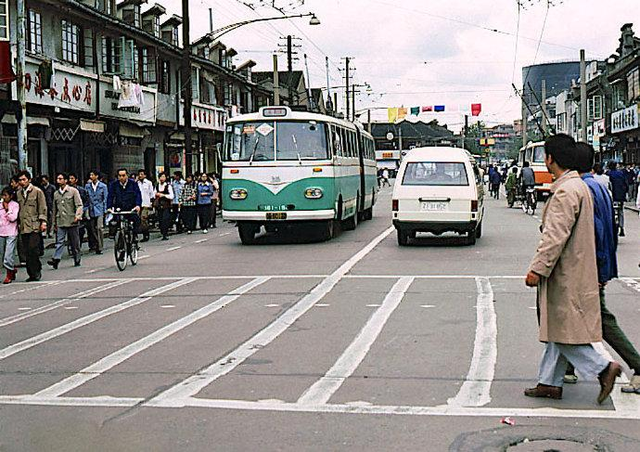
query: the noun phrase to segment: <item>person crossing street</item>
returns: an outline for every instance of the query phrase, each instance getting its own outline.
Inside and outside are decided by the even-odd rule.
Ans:
[[[89,181],[85,187],[90,199],[89,215],[88,228],[90,245],[94,245],[94,250],[96,254],[102,254],[104,247],[103,229],[104,217],[106,213],[108,192],[107,186],[100,180],[100,176],[98,170],[92,170],[89,175]]]
[[[19,224],[20,241],[22,242],[22,249],[25,256],[28,277],[27,282],[35,282],[41,279],[40,245],[42,239],[41,234],[47,232],[47,208],[45,195],[40,189],[31,183],[31,174],[26,170],[18,173],[18,181],[21,189],[17,192],[17,201],[20,207]]]
[[[58,188],[54,194],[53,207],[53,213],[54,229],[56,236],[56,246],[52,259],[46,262],[55,269],[58,268],[65,246],[65,238],[69,243],[74,261],[74,266],[79,267],[81,263],[79,229],[79,224],[83,217],[83,204],[78,190],[68,184],[69,180],[68,176],[64,173],[59,173],[56,178]]]

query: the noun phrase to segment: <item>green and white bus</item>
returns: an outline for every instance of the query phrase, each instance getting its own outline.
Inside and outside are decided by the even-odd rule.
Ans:
[[[240,238],[243,244],[252,244],[263,226],[269,233],[312,223],[320,228],[323,239],[333,238],[335,223],[339,221],[346,230],[356,229],[359,220],[371,219],[377,191],[376,163],[373,137],[359,125],[326,115],[295,111],[283,106],[261,107],[259,112],[235,117],[227,121],[225,137],[221,190],[223,219],[237,222]]]

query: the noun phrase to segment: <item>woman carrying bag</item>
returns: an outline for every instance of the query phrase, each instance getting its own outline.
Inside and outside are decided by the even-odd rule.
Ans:
[[[172,201],[174,197],[174,193],[171,184],[167,182],[167,176],[165,172],[160,172],[158,176],[158,183],[156,187],[156,197],[154,202],[154,206],[156,210],[160,229],[162,236],[162,240],[168,240],[168,232],[171,226],[172,213],[171,209],[172,205]]]

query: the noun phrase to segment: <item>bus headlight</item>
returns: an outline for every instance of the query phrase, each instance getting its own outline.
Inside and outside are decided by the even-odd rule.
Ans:
[[[309,188],[305,190],[305,197],[308,199],[318,199],[322,198],[323,194],[323,193],[322,189],[318,188]]]
[[[244,189],[232,189],[229,195],[231,199],[236,200],[243,200],[247,198],[248,194],[246,190]]]

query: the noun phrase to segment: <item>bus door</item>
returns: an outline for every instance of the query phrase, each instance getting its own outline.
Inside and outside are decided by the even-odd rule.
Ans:
[[[359,205],[361,211],[365,209],[365,195],[366,187],[365,183],[366,175],[364,160],[364,154],[365,156],[364,147],[364,138],[362,134],[360,129],[357,129],[357,148],[359,163],[360,185],[360,196]]]

